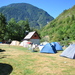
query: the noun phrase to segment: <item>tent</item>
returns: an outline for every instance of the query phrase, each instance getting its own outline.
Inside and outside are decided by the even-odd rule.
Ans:
[[[23,40],[20,44],[20,46],[26,47],[30,46],[28,45],[31,44],[31,42],[26,40]]]
[[[51,44],[54,46],[57,51],[62,50],[63,50],[61,45],[57,42],[52,42]]]
[[[40,52],[43,53],[57,53],[57,52],[54,46],[49,43],[48,43],[45,45],[44,46],[41,50]]]
[[[44,46],[45,45],[50,42],[45,42],[47,41],[43,42],[38,46],[40,51],[41,49],[42,51],[42,49]]]
[[[43,45],[39,45],[38,48],[39,46],[39,50],[40,50],[45,46]]]
[[[60,56],[69,58],[74,59],[75,59],[75,44],[71,44],[73,45],[69,45],[60,55]]]
[[[21,42],[14,40],[13,40],[10,45],[14,45],[19,46],[19,43]]]

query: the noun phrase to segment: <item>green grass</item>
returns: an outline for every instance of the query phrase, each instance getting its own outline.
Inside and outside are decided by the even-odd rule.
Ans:
[[[0,49],[4,50],[6,51],[0,52],[0,75],[8,75],[9,72],[10,74],[11,75],[74,75],[75,73],[75,68],[74,63],[75,65],[75,60],[73,59],[66,58],[58,56],[63,52],[61,51],[57,52],[59,53],[53,54],[48,54],[37,52],[32,52],[32,51],[27,49],[27,48],[17,46],[5,45],[0,45]]]

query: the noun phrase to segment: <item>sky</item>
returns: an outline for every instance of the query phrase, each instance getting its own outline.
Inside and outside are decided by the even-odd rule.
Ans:
[[[50,15],[55,18],[59,16],[64,10],[68,10],[68,9],[73,7],[75,4],[75,0],[0,0],[0,7],[8,5],[14,3],[27,3],[37,7],[44,10],[45,11]]]

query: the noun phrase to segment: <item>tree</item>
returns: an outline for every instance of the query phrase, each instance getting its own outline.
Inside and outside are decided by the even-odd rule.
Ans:
[[[0,40],[3,40],[6,32],[6,23],[7,25],[6,20],[5,16],[1,13],[0,14]]]
[[[69,23],[70,19],[69,15],[66,19],[66,22]]]
[[[25,22],[25,27],[27,31],[30,31],[29,23],[27,19]]]
[[[74,19],[74,15],[71,16],[71,21],[75,20]]]
[[[22,40],[25,36],[25,32],[28,31],[30,31],[29,25],[28,21],[21,20],[17,22],[15,22],[17,21],[13,18],[12,17],[8,23],[7,27],[8,33],[7,32],[8,38],[9,39],[14,40],[18,40],[18,41]]]
[[[21,35],[18,37],[22,37],[19,39],[21,40],[26,36],[27,32],[31,31],[30,30],[29,24],[28,20],[24,21],[25,20],[21,20],[17,23],[20,27],[19,35]]]
[[[7,31],[7,33],[8,39],[12,39],[16,40],[17,36],[17,32],[18,34],[17,29],[17,24],[15,19],[13,18],[12,17],[8,23],[7,28],[8,33]]]

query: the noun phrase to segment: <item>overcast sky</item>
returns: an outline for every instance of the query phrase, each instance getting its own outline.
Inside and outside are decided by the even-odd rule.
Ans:
[[[75,0],[0,0],[0,7],[8,5],[14,3],[27,3],[35,6],[44,10],[50,15],[55,18],[59,16],[59,13],[60,15],[63,11],[68,9],[74,6],[75,4]]]

